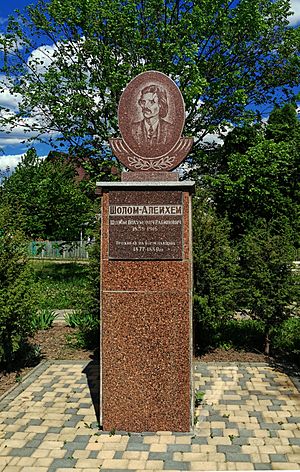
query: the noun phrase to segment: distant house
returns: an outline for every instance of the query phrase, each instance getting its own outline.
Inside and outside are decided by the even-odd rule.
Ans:
[[[120,176],[120,169],[117,165],[108,165],[107,162],[105,163],[99,159],[89,158],[90,157],[82,158],[70,157],[67,153],[56,151],[50,151],[48,155],[45,160],[49,162],[62,159],[66,164],[70,164],[74,167],[75,171],[75,181],[79,183],[80,182],[90,180],[92,174],[94,179],[96,175],[102,173],[106,174],[108,178],[111,176]],[[92,169],[91,174],[86,170],[84,165],[81,164],[86,163],[90,165],[85,167]]]
[[[73,166],[75,171],[75,181],[79,183],[80,182],[84,180],[89,180],[90,177],[88,172],[86,171],[82,165],[82,161],[89,162],[89,158],[78,159],[70,157],[67,153],[65,153],[57,151],[50,151],[48,155],[45,160],[49,162],[57,160],[62,160],[66,162],[66,164],[69,164]]]

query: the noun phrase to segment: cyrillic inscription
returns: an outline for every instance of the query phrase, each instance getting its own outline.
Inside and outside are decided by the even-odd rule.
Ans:
[[[109,259],[138,259],[145,260],[158,259],[162,260],[175,259],[182,259],[182,221],[183,215],[182,192],[159,191],[153,192],[146,191],[132,193],[127,191],[110,193],[109,218]]]
[[[162,206],[146,205],[141,206],[133,205],[110,205],[109,210],[109,215],[140,215],[138,216],[145,215],[182,215],[182,205],[160,205]]]

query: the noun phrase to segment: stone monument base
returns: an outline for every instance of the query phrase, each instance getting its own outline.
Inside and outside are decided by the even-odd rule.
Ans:
[[[101,182],[97,184],[102,194],[101,288],[101,339],[100,343],[101,379],[101,423],[105,431],[118,430],[136,432],[166,430],[185,432],[191,431],[193,423],[192,355],[192,255],[191,232],[191,202],[192,182],[180,182],[174,179],[166,181],[153,180],[148,175],[148,181],[143,181],[135,174],[135,181],[123,177],[121,182]]]

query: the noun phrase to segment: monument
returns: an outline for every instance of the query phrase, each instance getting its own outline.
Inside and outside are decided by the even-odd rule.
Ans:
[[[118,430],[135,432],[167,430],[182,432],[190,432],[193,423],[192,352],[192,253],[191,230],[191,197],[195,183],[188,181],[179,181],[178,172],[172,172],[187,155],[194,140],[182,136],[185,117],[185,109],[182,96],[176,84],[164,74],[156,71],[148,71],[137,76],[128,84],[120,99],[118,117],[121,137],[111,139],[110,144],[114,154],[129,171],[123,172],[120,182],[101,182],[96,185],[102,196],[101,271],[100,302],[101,306],[100,353],[100,420],[104,431]]]

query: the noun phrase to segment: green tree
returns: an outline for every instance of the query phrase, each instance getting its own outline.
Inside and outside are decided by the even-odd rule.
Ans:
[[[299,52],[300,40],[299,29],[289,27],[288,20],[290,5],[288,0],[196,0],[192,1],[162,0],[40,0],[34,5],[28,6],[23,14],[11,19],[5,36],[0,39],[4,53],[4,89],[9,82],[9,89],[21,100],[16,114],[4,114],[1,121],[4,126],[15,126],[21,123],[38,137],[45,138],[45,133],[50,133],[50,141],[68,140],[73,156],[90,155],[102,156],[109,136],[117,134],[117,106],[121,93],[128,81],[140,72],[153,69],[164,72],[178,83],[185,99],[187,114],[185,133],[195,135],[194,152],[201,147],[204,136],[209,133],[222,131],[226,125],[243,123],[255,115],[255,107],[276,98],[282,100],[292,95],[293,87],[299,83]]]
[[[284,319],[290,316],[289,306],[294,302],[299,302],[299,293],[295,292],[296,280],[291,271],[295,245],[299,245],[299,182],[300,130],[294,105],[275,109],[265,127],[255,125],[238,128],[229,133],[222,148],[211,152],[208,156],[214,164],[201,178],[207,187],[219,218],[227,218],[230,223],[230,233],[229,238],[239,252],[239,259],[241,287],[236,308],[248,310],[250,316],[263,322],[265,331],[265,352],[269,354],[271,328],[280,326]],[[209,250],[209,241],[203,249],[203,253]]]
[[[227,220],[218,218],[202,191],[194,198],[193,209],[193,262],[194,284],[194,321],[195,343],[196,349],[202,349],[216,342],[213,336],[220,331],[226,322],[232,318],[236,307],[237,275],[238,266],[237,253],[231,244],[229,238],[230,228]]]
[[[286,141],[290,141],[294,139],[299,139],[300,131],[300,125],[299,121],[297,117],[296,109],[296,105],[292,103],[288,103],[281,107],[277,106],[274,108],[269,117],[266,132],[266,138],[271,139],[276,142]]]
[[[260,320],[264,323],[265,342],[264,349],[265,354],[269,355],[270,351],[271,333],[273,329],[281,325],[284,320],[289,318],[295,307],[292,302],[299,301],[299,289],[292,271],[294,254],[290,226],[283,220],[268,222],[260,218],[256,223],[244,236],[240,244],[240,278],[241,286],[240,299],[244,307],[248,309],[252,318]]]
[[[250,148],[260,143],[264,135],[262,125],[260,124],[253,124],[241,127],[237,127],[230,131],[224,139],[224,143],[220,155],[226,159],[228,155],[237,153],[241,154],[245,154]]]
[[[100,221],[94,233],[95,239],[89,249],[89,263],[87,269],[87,274],[86,291],[79,305],[75,314],[70,316],[71,321],[70,325],[78,328],[78,331],[74,335],[77,345],[83,348],[90,349],[96,349],[99,345],[99,326],[100,304]]]
[[[22,214],[22,227],[27,237],[56,240],[78,240],[80,233],[88,224],[93,225],[92,203],[88,197],[83,193],[74,179],[75,174],[74,167],[60,159],[45,161],[38,158],[34,149],[30,149],[25,155],[13,174],[8,178],[4,180],[1,190],[1,196],[4,201],[9,202],[14,211],[16,222]]]
[[[29,336],[33,331],[33,326],[32,322],[35,315],[34,293],[33,291],[32,276],[28,267],[26,255],[27,244],[21,231],[16,228],[13,215],[9,206],[5,205],[1,201],[0,210],[0,363],[9,368],[20,350],[26,342]]]
[[[249,128],[234,130],[226,138],[224,148],[216,152],[215,158],[219,165],[215,174],[207,177],[208,184],[213,190],[215,201],[219,215],[227,215],[232,226],[232,234],[235,239],[241,237],[260,217],[270,222],[275,219],[286,218],[294,230],[294,244],[299,245],[299,191],[300,127],[294,107],[285,106],[280,111],[276,109],[270,116],[270,122],[265,130],[259,129],[257,133],[254,126],[249,133]],[[282,118],[287,115],[287,119]],[[276,133],[276,139],[273,138]]]

